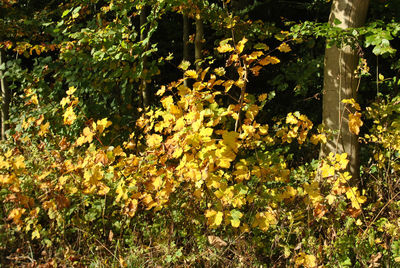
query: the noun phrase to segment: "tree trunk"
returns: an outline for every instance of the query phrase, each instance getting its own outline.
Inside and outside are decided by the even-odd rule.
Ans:
[[[189,20],[187,15],[185,14],[183,14],[183,54],[183,59],[184,61],[188,61],[190,60],[189,51]],[[187,79],[184,80],[184,85],[187,86],[188,86]]]
[[[358,78],[355,77],[355,73],[359,60],[357,52],[348,45],[344,45],[340,48],[333,46],[327,49],[326,47],[324,65],[323,116],[323,123],[326,129],[335,133],[321,149],[321,157],[327,156],[330,152],[337,153],[347,153],[349,158],[349,170],[355,180],[359,179],[359,145],[357,136],[351,133],[348,126],[348,111],[344,111],[344,104],[340,101],[351,98],[356,99],[356,94],[358,82]],[[342,23],[336,26],[344,29],[349,28],[361,27],[364,24],[369,3],[369,0],[333,0],[329,21],[332,26],[337,19]]]
[[[6,135],[5,133],[8,127],[6,121],[10,120],[9,119],[9,107],[11,99],[10,93],[6,80],[5,80],[3,71],[0,68],[0,81],[2,102],[1,109],[1,139],[4,140],[6,139]],[[5,56],[4,52],[1,48],[0,51],[0,67],[4,63],[5,65]]]
[[[201,65],[202,57],[202,50],[204,30],[203,29],[203,23],[199,13],[196,16],[196,27],[195,46],[195,60],[196,70],[199,70]]]
[[[143,56],[142,62],[143,66],[142,76],[139,87],[140,88],[140,92],[142,103],[142,107],[144,108],[148,107],[149,103],[149,97],[147,84],[146,79],[147,74],[146,70],[147,60],[147,56]],[[140,17],[140,41],[144,41],[147,32],[144,28],[147,21],[146,8],[146,6],[143,6],[141,10]],[[146,51],[149,46],[149,42],[144,48],[143,52]]]

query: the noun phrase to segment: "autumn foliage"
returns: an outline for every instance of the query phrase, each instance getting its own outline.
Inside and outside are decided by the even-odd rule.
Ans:
[[[182,78],[158,86],[154,97],[158,105],[147,107],[125,106],[129,113],[137,116],[126,121],[117,113],[92,119],[89,93],[82,88],[87,84],[71,83],[49,104],[46,94],[38,90],[39,79],[32,79],[17,98],[21,114],[15,115],[8,138],[0,144],[0,198],[1,202],[0,245],[0,264],[8,265],[45,264],[52,266],[99,266],[148,267],[152,266],[249,267],[264,265],[278,267],[377,267],[380,263],[395,264],[400,262],[398,199],[399,143],[398,97],[382,98],[363,108],[353,99],[343,100],[349,120],[343,120],[371,156],[362,169],[363,183],[355,182],[348,170],[348,154],[331,153],[323,159],[318,157],[319,146],[332,136],[303,112],[294,110],[287,113],[271,116],[264,111],[272,104],[273,94],[248,89],[249,83],[263,72],[280,65],[303,40],[282,30],[272,44],[241,38],[236,43],[232,37],[220,39],[214,50],[215,56],[204,59],[197,71],[189,61],[182,61],[177,68]],[[97,56],[124,75],[125,68],[140,69],[136,58],[114,62],[117,52],[104,49],[101,37],[56,45],[30,45],[3,43],[2,48],[30,54],[52,53],[56,49],[66,63],[84,57],[87,46],[101,44]],[[116,82],[136,85],[140,79],[148,80],[157,73],[156,66],[141,70],[135,79],[125,77]],[[85,12],[71,8],[63,15],[71,25]],[[124,58],[139,49],[126,38],[118,49],[124,50]],[[95,80],[89,81],[98,87],[109,82]],[[97,70],[97,62],[88,67]],[[115,25],[103,28],[105,33]],[[104,103],[114,103],[105,98]]]

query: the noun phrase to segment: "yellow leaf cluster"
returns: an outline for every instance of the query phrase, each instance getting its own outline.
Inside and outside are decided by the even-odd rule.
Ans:
[[[26,209],[24,208],[15,208],[10,211],[10,212],[7,219],[10,220],[11,220],[15,223],[14,224],[18,225],[22,224],[22,220],[21,219],[22,215],[26,212]]]
[[[216,211],[212,209],[208,210],[206,210],[205,215],[205,216],[207,219],[208,225],[211,227],[217,227],[220,225],[221,225],[223,218],[223,212],[219,211]]]
[[[293,139],[297,139],[297,140],[299,144],[303,144],[307,138],[308,132],[312,129],[313,125],[311,121],[307,118],[308,117],[297,112],[293,113],[289,113],[286,118],[286,124],[288,124],[288,126],[281,129],[277,132],[277,136],[281,137],[282,138],[282,142],[286,142],[291,143]]]
[[[286,53],[291,51],[291,50],[290,46],[286,43],[282,43],[278,48],[279,51]]]
[[[347,191],[346,192],[346,197],[351,201],[352,205],[352,207],[356,209],[360,209],[362,204],[366,202],[366,198],[365,196],[361,196],[359,191],[357,187],[348,187]]]
[[[302,252],[298,254],[295,259],[295,267],[299,267],[302,266],[308,268],[312,268],[317,267],[318,263],[316,258],[314,255],[310,255],[303,252]]]
[[[219,47],[217,47],[217,51],[220,53],[225,53],[233,51],[234,49],[228,42],[232,39],[230,38],[228,39],[222,40],[219,45]]]
[[[310,183],[306,183],[303,185],[304,191],[307,195],[312,204],[315,205],[323,200],[323,198],[321,194],[320,193],[319,185],[317,181],[313,181]]]
[[[320,134],[313,134],[310,139],[311,142],[316,145],[319,143],[326,143],[327,141],[326,135],[322,133]]]
[[[358,135],[360,131],[360,127],[364,124],[363,123],[361,119],[361,113],[359,112],[355,112],[354,114],[352,113],[349,114],[349,128],[350,132],[356,135]]]
[[[273,212],[272,213],[272,209],[269,210],[271,211],[258,212],[255,217],[255,219],[252,226],[254,227],[258,227],[259,229],[263,231],[267,231],[269,229],[270,225],[274,225],[278,222]]]
[[[245,45],[248,40],[248,38],[247,40],[244,36],[240,42],[239,40],[239,42],[236,46],[236,52],[239,54],[241,54],[243,51]]]
[[[73,123],[76,119],[77,117],[74,111],[72,106],[69,106],[66,110],[63,115],[64,119],[64,123],[65,125],[69,125],[73,124]]]

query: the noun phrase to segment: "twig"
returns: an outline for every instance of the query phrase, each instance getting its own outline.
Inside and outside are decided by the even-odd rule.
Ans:
[[[370,223],[367,227],[363,233],[362,238],[364,237],[366,233],[370,228],[371,226],[377,219],[386,207],[399,195],[400,195],[400,192],[398,192],[395,196],[388,201],[381,209],[377,215],[375,217]]]

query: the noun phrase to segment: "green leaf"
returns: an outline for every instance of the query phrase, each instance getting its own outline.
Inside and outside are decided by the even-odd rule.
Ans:
[[[189,61],[183,60],[178,67],[179,68],[183,70],[184,71],[186,71],[191,64]]]
[[[335,19],[333,23],[336,25],[338,25],[342,23],[341,21],[336,18]]]
[[[63,12],[61,17],[63,18],[68,15],[71,11],[71,9],[67,9],[69,10],[66,10]]]
[[[82,7],[80,6],[79,6],[75,8],[72,13],[72,18],[76,18],[79,17],[79,11],[80,11]]]

